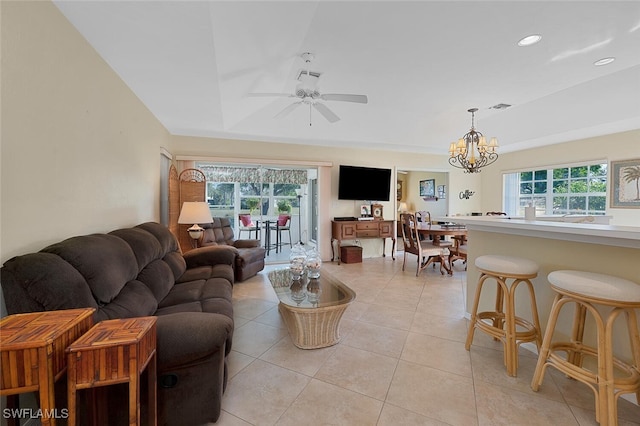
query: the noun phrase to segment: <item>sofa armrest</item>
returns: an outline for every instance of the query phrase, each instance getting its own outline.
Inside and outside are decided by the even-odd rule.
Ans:
[[[237,248],[249,248],[260,247],[262,242],[258,239],[242,239],[240,240],[236,240],[233,242],[233,246]]]
[[[218,245],[214,246],[201,247],[187,252],[183,255],[188,269],[202,266],[210,266],[220,264],[234,265],[235,259],[238,253],[235,247],[224,245]]]
[[[157,316],[157,340],[158,374],[163,373],[177,367],[183,366],[207,357],[216,352],[221,351],[224,355],[228,343],[229,348],[233,329],[233,321],[227,316],[220,314],[201,312],[181,312]]]

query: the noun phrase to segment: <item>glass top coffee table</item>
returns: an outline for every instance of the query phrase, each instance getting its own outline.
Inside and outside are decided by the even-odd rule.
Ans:
[[[301,349],[314,349],[334,345],[340,341],[339,327],[342,316],[348,307],[355,299],[356,295],[354,291],[331,275],[323,271],[319,278],[309,278],[305,276],[298,280],[294,280],[288,268],[272,270],[268,275],[272,285],[280,302],[278,307],[294,344]]]

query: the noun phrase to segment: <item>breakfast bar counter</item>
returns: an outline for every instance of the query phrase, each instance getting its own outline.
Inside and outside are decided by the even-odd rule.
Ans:
[[[487,254],[508,255],[530,259],[538,263],[540,269],[537,277],[533,280],[542,329],[545,330],[554,296],[547,279],[549,273],[556,270],[569,269],[607,274],[630,280],[640,285],[640,227],[604,225],[589,223],[573,223],[536,220],[530,221],[492,216],[441,217],[437,220],[467,225],[468,238],[467,305],[467,312],[471,311],[477,281],[480,275],[474,264],[476,257]],[[614,354],[628,361],[631,356],[628,334],[622,330],[614,335]],[[572,318],[568,315],[558,323],[563,324],[555,329],[559,337],[570,337]],[[517,311],[531,312],[527,302],[516,306]],[[486,299],[480,303],[491,304],[494,296],[486,293]],[[595,335],[585,336],[585,342],[593,344],[595,340]]]

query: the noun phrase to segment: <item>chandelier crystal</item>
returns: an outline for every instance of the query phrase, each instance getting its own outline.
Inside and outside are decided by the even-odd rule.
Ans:
[[[472,125],[470,131],[456,142],[451,143],[449,150],[450,155],[449,162],[452,166],[462,169],[467,173],[479,173],[481,168],[494,163],[498,157],[497,149],[498,145],[497,138],[493,137],[488,144],[481,132],[475,130],[474,125],[474,114],[479,109],[473,108],[468,110],[472,115]]]

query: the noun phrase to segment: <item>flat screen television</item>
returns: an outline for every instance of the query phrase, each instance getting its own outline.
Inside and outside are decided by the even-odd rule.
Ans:
[[[340,165],[338,199],[345,200],[389,201],[390,197],[391,179],[391,169],[364,167]]]

